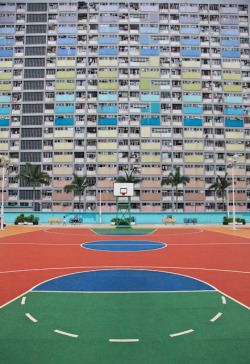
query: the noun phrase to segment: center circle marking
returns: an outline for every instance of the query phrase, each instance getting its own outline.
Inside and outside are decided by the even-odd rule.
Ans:
[[[104,241],[98,241],[88,242],[81,245],[84,248],[92,250],[104,251],[117,252],[129,252],[148,251],[160,249],[166,247],[167,245],[163,243],[159,242],[150,241],[134,240],[106,240]]]

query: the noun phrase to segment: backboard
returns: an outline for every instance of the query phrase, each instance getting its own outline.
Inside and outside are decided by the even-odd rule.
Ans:
[[[115,197],[132,197],[134,194],[134,184],[132,183],[116,183],[116,181],[113,185],[113,192]]]

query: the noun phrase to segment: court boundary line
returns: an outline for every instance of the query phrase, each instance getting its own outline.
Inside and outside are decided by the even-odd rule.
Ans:
[[[7,302],[1,306],[0,305],[0,309],[15,301],[24,295],[32,291],[32,289],[43,283],[47,282],[50,280],[57,278],[62,277],[73,274],[81,273],[83,271],[80,271],[68,274],[67,274],[49,279],[42,282],[21,294],[15,298]],[[212,285],[202,280],[195,278],[189,276],[189,275],[185,275],[183,276],[189,277],[189,278],[198,280],[214,288],[214,290],[229,298],[240,305],[249,310],[250,310],[250,307],[249,307],[243,303],[234,298],[218,289]],[[157,270],[159,269],[184,269],[211,270],[215,270],[213,269],[188,268],[172,267],[155,267],[158,268],[153,270],[161,272],[163,271]],[[115,267],[117,271],[118,268],[126,270],[127,269],[131,270],[131,269],[136,267],[134,265],[134,267],[126,266],[126,268],[122,267]],[[105,268],[107,269],[93,269],[88,271],[95,271],[110,270],[110,268]],[[151,267],[151,269],[145,269],[145,267],[140,267],[142,268],[137,270],[150,270],[154,267]],[[250,272],[244,272],[236,271],[234,272],[241,273],[250,273]],[[173,273],[182,276],[184,274],[177,273]],[[62,268],[50,268],[53,269],[64,269]],[[173,272],[163,272],[164,273],[171,273]],[[84,267],[80,268],[78,269],[84,269]],[[36,269],[31,269],[34,270],[38,270]],[[45,270],[44,268],[41,270]],[[71,269],[73,268],[69,268],[67,269]],[[68,268],[63,268],[66,269]],[[79,268],[74,268],[77,269]]]
[[[199,229],[200,230],[196,232],[192,232],[182,233],[172,234],[168,233],[168,235],[172,236],[181,235],[187,235],[201,233],[205,231],[203,229]],[[61,235],[69,235],[82,236],[82,234],[78,234],[62,233],[48,231],[48,229],[45,229],[41,231],[43,231],[47,233]],[[143,235],[141,236],[146,236],[154,233],[159,230],[160,230],[161,228],[157,228],[155,231],[149,234]],[[88,227],[84,228],[85,229],[90,229],[88,230],[92,231],[92,229]],[[98,234],[93,231],[96,235],[100,235],[101,236],[103,234]],[[196,229],[198,228],[190,228],[192,229]],[[132,235],[130,236],[136,236],[134,235],[130,234]],[[120,236],[118,235],[113,235],[116,236]],[[164,230],[166,229],[164,228],[162,228],[163,229]],[[181,228],[176,228],[179,229]],[[87,236],[89,235],[84,235]],[[186,228],[185,226],[184,228]],[[163,235],[162,233],[161,235]],[[105,236],[104,234],[103,236]]]

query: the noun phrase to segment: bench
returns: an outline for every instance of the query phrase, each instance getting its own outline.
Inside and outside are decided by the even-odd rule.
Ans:
[[[184,218],[184,222],[186,225],[191,224],[195,225],[197,222],[197,218]]]
[[[70,224],[82,224],[83,223],[83,219],[81,218],[78,219],[78,221],[74,221],[74,220],[72,217],[69,221]]]
[[[176,219],[174,218],[167,217],[169,218],[163,218],[163,222],[165,225],[169,224],[173,224],[173,225],[176,223]]]
[[[51,226],[53,223],[57,223],[58,225],[62,222],[62,218],[49,218],[48,221],[50,224]]]

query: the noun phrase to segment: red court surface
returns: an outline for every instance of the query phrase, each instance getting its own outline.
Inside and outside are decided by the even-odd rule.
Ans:
[[[211,285],[249,309],[250,305],[250,240],[246,237],[231,235],[226,233],[204,230],[200,228],[169,228],[159,228],[150,235],[140,236],[111,236],[99,235],[87,228],[53,228],[2,237],[0,241],[0,262],[1,266],[0,279],[0,305],[4,306],[9,302],[28,291],[36,285],[49,279],[71,273],[99,269],[122,268],[145,269],[156,270],[177,273],[199,279]],[[168,246],[161,249],[152,251],[126,252],[110,252],[85,249],[80,245],[86,242],[106,240],[129,240],[144,240],[164,243]]]

